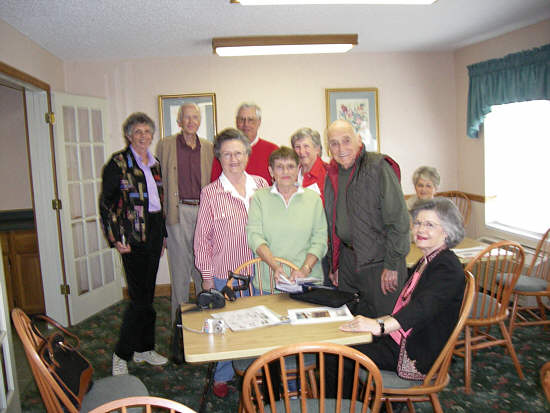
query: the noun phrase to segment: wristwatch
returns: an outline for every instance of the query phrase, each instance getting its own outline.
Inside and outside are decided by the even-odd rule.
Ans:
[[[380,327],[380,334],[381,336],[385,334],[385,324],[384,319],[380,318],[376,319]]]

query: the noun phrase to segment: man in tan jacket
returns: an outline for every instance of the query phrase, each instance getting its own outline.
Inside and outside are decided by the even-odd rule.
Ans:
[[[177,121],[181,129],[181,133],[161,139],[158,146],[157,155],[161,164],[165,193],[164,200],[166,215],[166,226],[168,234],[167,247],[171,281],[171,297],[172,321],[179,305],[189,301],[189,286],[192,279],[197,293],[201,287],[201,276],[194,264],[193,242],[201,189],[210,182],[210,177],[213,159],[213,145],[208,141],[198,137],[197,132],[201,122],[201,115],[198,106],[192,103],[184,103],[179,109]]]

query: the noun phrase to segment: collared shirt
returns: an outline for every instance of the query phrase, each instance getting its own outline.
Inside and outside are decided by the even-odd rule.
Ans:
[[[287,202],[282,194],[278,191],[277,185],[278,184],[274,183],[271,188],[271,193],[278,194],[276,195],[280,196],[284,203],[287,210],[292,200],[296,195],[304,193],[304,190],[302,186],[298,185],[297,186],[297,191],[293,194],[292,195],[288,201],[288,204]]]
[[[141,158],[130,144],[130,148],[138,165],[143,172],[146,180],[148,197],[148,212],[157,212],[161,210],[161,204],[156,182],[154,179],[150,168],[157,162],[153,155],[152,155],[148,149],[147,154],[147,166],[143,163]]]
[[[251,197],[256,189],[268,186],[266,181],[259,176],[247,175],[246,194],[243,198],[222,172],[220,178],[203,188],[200,197],[200,203],[194,240],[195,265],[199,270],[204,280],[210,280],[214,278],[228,279],[228,271],[233,270],[243,263],[253,258],[253,254],[247,243],[246,226],[248,219],[248,205]]]
[[[178,188],[180,201],[182,199],[199,199],[201,190],[201,172],[200,155],[201,145],[198,136],[196,136],[196,144],[195,148],[191,148],[186,142],[181,132],[177,137],[177,153],[178,175]]]
[[[238,199],[242,200],[245,206],[247,213],[249,208],[250,203],[250,199],[258,187],[257,183],[254,180],[250,175],[244,172],[246,178],[245,187],[245,197],[241,196],[237,190],[225,175],[223,171],[219,179],[222,186],[225,191],[231,193],[231,195]]]
[[[310,171],[304,174],[301,165],[299,169],[298,183],[305,188],[311,189],[318,193],[321,197],[324,204],[324,185],[325,179],[327,172],[327,166],[321,158],[318,156]]]

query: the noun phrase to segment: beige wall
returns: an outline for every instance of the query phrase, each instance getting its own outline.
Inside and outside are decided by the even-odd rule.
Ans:
[[[5,195],[0,198],[0,210],[32,209],[32,202],[26,139],[23,97],[20,91],[0,85],[0,140],[4,149],[0,153],[0,177],[0,193]]]
[[[541,46],[550,42],[550,20],[546,20],[537,24],[482,42],[458,50],[454,53],[456,80],[456,137],[458,157],[458,187],[464,191],[479,194],[484,194],[484,148],[482,132],[479,139],[471,139],[466,136],[466,116],[469,79],[467,69],[468,65],[495,58],[501,58],[508,54]],[[486,229],[484,223],[484,204],[473,203],[472,219],[468,232],[470,236],[492,235],[505,237],[509,234],[500,233]]]
[[[64,81],[63,64],[62,60],[56,57],[22,34],[4,21],[0,19],[0,61],[43,81],[49,84],[53,90],[60,91],[64,91]]]
[[[441,170],[444,188],[455,188],[457,184],[457,149],[455,139],[455,89],[453,57],[451,53],[416,53],[370,54],[352,53],[340,56],[286,56],[223,58],[215,56],[99,62],[65,62],[67,92],[71,93],[104,97],[109,100],[113,135],[113,150],[123,145],[120,126],[125,117],[133,111],[142,110],[158,119],[157,97],[161,94],[216,92],[218,116],[218,130],[234,125],[235,110],[242,101],[249,100],[257,102],[264,110],[260,135],[279,144],[288,144],[291,133],[300,127],[307,126],[323,131],[326,126],[325,113],[325,88],[364,87],[378,87],[379,93],[381,150],[393,156],[401,165],[403,172],[403,185],[405,192],[412,192],[411,176],[414,168],[420,164],[434,165]]]

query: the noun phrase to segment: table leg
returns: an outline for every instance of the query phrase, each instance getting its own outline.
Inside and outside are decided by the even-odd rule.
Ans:
[[[202,395],[200,401],[200,406],[198,412],[199,413],[205,413],[206,411],[206,404],[207,398],[211,388],[212,388],[213,376],[215,370],[214,367],[218,364],[215,362],[211,362],[208,366],[207,378],[205,386],[203,390]]]

